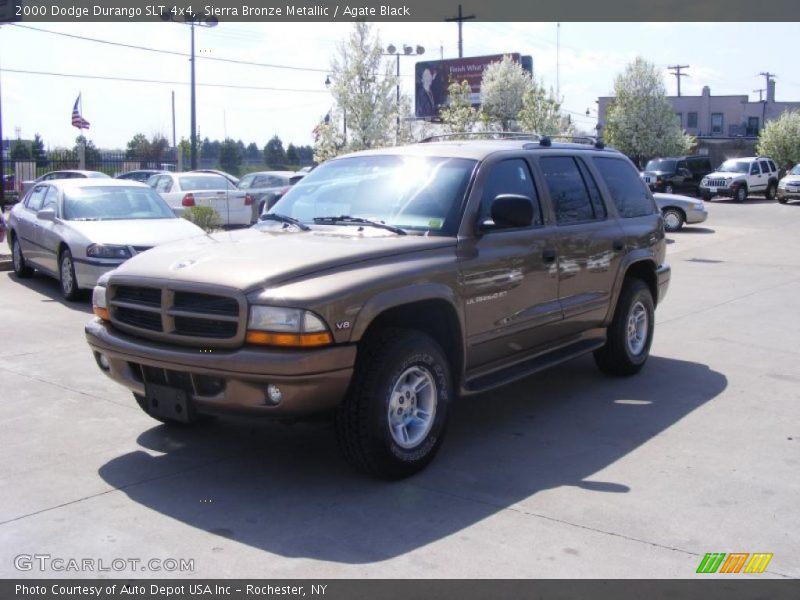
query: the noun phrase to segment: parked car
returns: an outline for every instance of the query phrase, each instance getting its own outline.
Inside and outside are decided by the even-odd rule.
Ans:
[[[778,201],[783,204],[790,200],[796,200],[800,199],[800,164],[793,167],[779,182],[777,196],[778,194]]]
[[[120,174],[115,177],[117,179],[121,179],[137,181],[145,184],[151,176],[168,172],[167,170],[148,169],[140,169],[131,171]]]
[[[5,192],[15,192],[15,174],[7,174],[2,176],[2,184]]]
[[[663,214],[665,229],[670,232],[680,231],[684,224],[697,224],[706,221],[708,214],[703,201],[698,199],[680,195],[672,194],[653,193],[657,205]]]
[[[44,174],[35,180],[22,182],[22,193],[26,192],[34,185],[41,182],[66,179],[96,178],[101,179],[110,178],[107,174],[97,171],[75,170],[58,170]]]
[[[304,177],[306,173],[298,173],[291,171],[263,171],[248,174],[241,179],[237,187],[251,196],[253,200],[253,221],[257,220],[258,216],[270,209],[289,189],[293,185]]]
[[[714,171],[708,156],[696,155],[652,159],[648,162],[642,174],[642,178],[652,191],[670,194],[677,193],[689,193],[694,195],[698,194],[700,183],[703,177]]]
[[[197,169],[189,172],[200,173],[207,173],[219,175],[223,177],[233,184],[234,186],[238,184],[239,180],[240,179],[226,172],[220,170],[210,169]]]
[[[10,212],[8,242],[11,248],[14,272],[21,278],[30,276],[34,269],[59,279],[62,295],[69,300],[78,299],[83,289],[91,289],[102,274],[117,267],[126,260],[159,244],[204,234],[202,230],[185,219],[178,218],[162,199],[145,184],[110,179],[55,180],[36,184]]]
[[[715,172],[709,174],[702,179],[700,189],[701,194],[704,199],[709,200],[715,195],[734,198],[738,202],[744,202],[750,194],[763,193],[768,200],[775,199],[778,188],[778,169],[772,159],[765,157],[743,157],[726,160]]]
[[[7,227],[6,226],[5,220],[4,216],[0,210],[0,243],[1,243],[5,240]]]
[[[204,413],[236,413],[249,417],[295,418],[333,413],[342,452],[352,465],[379,478],[404,478],[426,467],[441,445],[450,408],[456,408],[458,396],[485,392],[590,351],[602,372],[632,376],[645,365],[653,336],[655,307],[664,299],[670,278],[662,216],[630,159],[601,145],[565,144],[541,137],[539,141],[519,140],[436,142],[366,151],[326,161],[287,192],[257,226],[160,247],[132,259],[99,281],[92,300],[97,317],[86,325],[86,338],[103,373],[132,391],[141,409],[164,423],[191,423]]]
[[[253,210],[253,200],[246,192],[237,190],[236,186],[220,175],[202,172],[186,172],[184,173],[165,173],[151,177],[146,184],[158,192],[171,208],[180,216],[186,208],[197,206],[207,206],[212,208],[218,213],[222,225],[251,225]]]

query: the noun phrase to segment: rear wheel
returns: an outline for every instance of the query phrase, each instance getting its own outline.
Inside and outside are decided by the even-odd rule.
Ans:
[[[788,200],[788,198],[784,196],[785,197],[780,197],[778,198],[778,202],[781,204],[786,204]]]
[[[73,301],[79,299],[81,295],[81,291],[78,286],[74,268],[74,264],[70,250],[66,248],[62,250],[59,259],[59,279],[62,296],[69,301]]]
[[[776,183],[772,182],[767,187],[765,192],[765,196],[767,200],[774,200],[777,194],[777,187]]]
[[[667,208],[662,212],[666,231],[670,232],[674,232],[678,231],[682,228],[685,221],[685,218],[683,214],[679,209],[673,208]]]
[[[336,428],[339,445],[347,461],[357,469],[382,479],[400,479],[418,472],[430,463],[441,445],[446,423],[448,407],[453,394],[449,364],[443,351],[430,336],[417,331],[389,328],[373,335],[359,350],[359,357],[351,389],[336,413]]]
[[[654,304],[652,294],[648,286],[641,279],[626,279],[617,304],[612,322],[607,331],[607,339],[605,345],[594,352],[595,361],[600,370],[609,375],[628,376],[639,372],[648,358],[654,330]]]
[[[12,236],[12,264],[14,272],[17,277],[24,278],[32,277],[33,269],[28,266],[23,255],[20,243],[16,236]]]

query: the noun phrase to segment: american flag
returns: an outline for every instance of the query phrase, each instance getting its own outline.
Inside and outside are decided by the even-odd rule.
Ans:
[[[81,116],[81,95],[80,93],[75,102],[72,112],[72,120],[71,122],[73,126],[79,129],[89,129],[90,123]]]

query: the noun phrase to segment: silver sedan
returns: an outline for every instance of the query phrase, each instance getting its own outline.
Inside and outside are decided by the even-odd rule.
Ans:
[[[59,279],[62,295],[69,300],[80,298],[82,289],[91,289],[102,274],[117,267],[130,257],[159,244],[205,234],[203,230],[186,220],[177,217],[160,196],[145,184],[115,179],[74,179],[43,182],[35,185],[10,212],[8,223],[8,240],[12,253],[13,269],[19,278],[31,276],[34,269]]]
[[[704,222],[707,219],[708,215],[703,201],[699,199],[675,194],[655,193],[653,195],[659,208],[663,215],[666,231],[671,232],[679,231],[685,224],[696,224]]]

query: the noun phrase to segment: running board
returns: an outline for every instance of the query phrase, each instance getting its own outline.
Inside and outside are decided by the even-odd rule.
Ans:
[[[579,341],[559,348],[550,352],[538,355],[490,373],[467,379],[464,386],[464,392],[471,394],[481,392],[505,385],[561,363],[588,353],[604,345],[606,338],[592,338]]]

